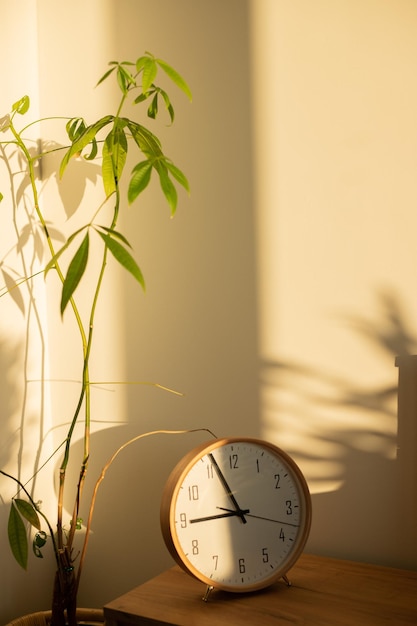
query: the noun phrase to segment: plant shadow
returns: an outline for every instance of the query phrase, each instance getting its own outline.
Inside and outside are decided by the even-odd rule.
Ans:
[[[294,455],[307,477],[312,490],[313,522],[307,551],[335,557],[366,561],[397,567],[415,568],[417,564],[417,503],[416,426],[417,402],[416,398],[417,366],[414,355],[417,350],[417,338],[410,329],[404,309],[392,291],[382,291],[378,296],[380,319],[375,320],[352,316],[347,318],[349,327],[377,358],[388,365],[386,379],[371,385],[300,363],[289,362],[263,361],[262,368],[264,431],[269,432],[277,440],[292,432],[286,450]],[[399,403],[398,399],[412,396],[412,403]],[[401,376],[401,368],[408,372]]]

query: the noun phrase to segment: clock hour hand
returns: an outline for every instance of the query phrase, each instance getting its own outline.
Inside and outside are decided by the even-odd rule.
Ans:
[[[228,484],[224,475],[216,461],[212,453],[208,454],[208,455],[221,482],[236,511],[236,513],[240,518],[243,523],[247,523],[245,516],[245,512],[239,506]]]
[[[223,518],[235,516],[239,516],[242,514],[249,514],[249,509],[241,511],[235,511],[227,509],[223,509],[220,507],[216,507],[227,512],[221,514],[217,514],[189,520],[189,523],[195,523],[213,520]]]

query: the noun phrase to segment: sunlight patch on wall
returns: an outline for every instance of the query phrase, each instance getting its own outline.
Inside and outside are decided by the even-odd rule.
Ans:
[[[395,462],[397,452],[396,355],[413,353],[417,346],[416,317],[417,252],[416,239],[417,226],[415,168],[417,90],[414,82],[416,45],[413,29],[417,22],[417,7],[405,2],[386,2],[383,8],[370,0],[359,4],[297,1],[254,0],[251,4],[252,16],[254,141],[255,151],[255,192],[257,216],[261,377],[261,415],[264,434],[294,455],[306,473],[313,493],[344,489],[348,481],[356,480],[355,467],[369,468],[368,479],[377,463],[386,469]]]

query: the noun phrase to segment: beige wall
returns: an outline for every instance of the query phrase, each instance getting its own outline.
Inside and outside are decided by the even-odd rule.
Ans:
[[[94,476],[118,443],[146,429],[210,427],[218,434],[264,435],[293,454],[303,468],[313,493],[314,521],[308,549],[319,553],[415,567],[417,560],[403,540],[413,541],[414,524],[405,534],[399,526],[414,511],[405,487],[417,488],[410,478],[404,481],[396,454],[396,355],[403,350],[406,332],[411,336],[406,348],[415,349],[416,277],[416,151],[415,31],[417,12],[414,2],[396,1],[223,0],[85,1],[41,0],[27,3],[28,13],[15,15],[14,3],[5,3],[8,36],[0,39],[0,50],[11,62],[1,65],[2,110],[29,89],[42,115],[85,115],[88,119],[112,111],[118,95],[108,86],[92,89],[110,59],[134,59],[147,49],[171,62],[191,82],[194,98],[192,105],[178,95],[174,128],[157,127],[169,155],[188,173],[192,187],[191,198],[181,195],[178,215],[173,221],[157,192],[149,191],[125,215],[123,223],[148,282],[146,296],[113,268],[105,293],[106,307],[96,326],[99,345],[93,362],[95,379],[156,381],[185,393],[182,399],[147,386],[98,388],[94,396],[94,455],[89,473]],[[203,436],[193,434],[184,438],[159,437],[142,441],[117,460],[101,489],[80,600],[85,605],[100,605],[172,564],[160,537],[158,515],[161,488],[174,462]],[[28,574],[21,574],[6,555],[7,564],[0,573],[0,585],[9,592],[0,599],[0,620],[49,603],[49,565],[31,562]],[[71,328],[61,329],[51,300],[48,313],[51,378],[77,377],[77,365],[66,358],[73,341]],[[77,387],[53,384],[50,414],[67,421]],[[1,420],[7,420],[9,441],[18,437],[19,406],[2,408]],[[46,200],[58,201],[53,161],[45,165]],[[71,178],[60,187],[64,200],[77,204],[83,194]],[[10,469],[16,463],[9,444],[0,454]],[[60,440],[60,429],[55,427],[44,449]],[[18,585],[30,586],[33,594],[23,601]],[[90,180],[84,189],[96,203],[95,187]],[[5,345],[9,325],[4,321],[0,340]],[[26,32],[17,45],[17,22]],[[68,226],[61,208],[57,214],[63,229]],[[42,137],[50,138],[54,130],[45,124]],[[5,530],[6,512],[1,509],[0,530]],[[18,392],[7,383],[3,396]],[[8,359],[3,355],[2,368],[10,373]]]
[[[409,1],[252,1],[254,123],[256,178],[255,200],[258,226],[261,381],[261,417],[264,436],[275,440],[295,455],[307,476],[313,493],[314,515],[309,551],[394,565],[417,566],[416,481],[416,432],[410,417],[402,414],[401,441],[397,437],[395,356],[415,351],[417,300],[416,124],[417,89],[415,79],[417,4]]]

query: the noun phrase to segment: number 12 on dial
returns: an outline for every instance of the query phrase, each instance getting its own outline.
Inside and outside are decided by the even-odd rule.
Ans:
[[[248,592],[268,586],[284,576],[300,555],[308,538],[311,522],[311,501],[308,487],[302,472],[290,456],[272,444],[258,439],[238,438],[227,438],[204,443],[185,456],[174,469],[167,482],[161,502],[161,529],[167,547],[178,564],[187,572],[211,587],[234,592]]]

